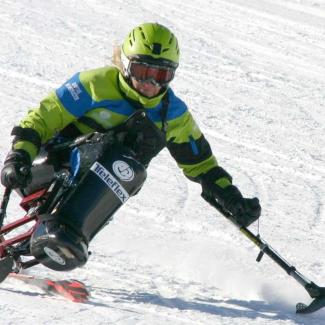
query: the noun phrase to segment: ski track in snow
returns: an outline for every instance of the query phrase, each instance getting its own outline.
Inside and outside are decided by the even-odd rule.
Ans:
[[[31,107],[35,107],[40,99],[76,72],[109,64],[113,44],[120,41],[133,26],[144,21],[158,21],[172,28],[180,41],[182,53],[181,64],[172,87],[188,105],[208,140],[220,164],[233,175],[234,181],[246,196],[259,196],[263,209],[260,227],[262,237],[310,279],[325,286],[325,214],[324,209],[325,185],[325,60],[325,2],[321,0],[189,0],[183,4],[170,0],[161,1],[147,0],[82,0],[78,1],[2,0],[0,14],[0,87],[2,106],[0,157],[2,163],[9,148],[11,128]],[[76,278],[90,285],[92,294],[89,304],[73,304],[59,297],[49,297],[37,289],[10,278],[0,285],[1,324],[178,324],[319,325],[325,323],[325,311],[306,316],[294,314],[295,302],[310,300],[306,292],[266,256],[260,264],[254,263],[258,252],[236,229],[200,199],[200,187],[186,179],[165,149],[152,163],[148,171],[148,179],[141,192],[116,213],[112,222],[95,238],[90,247],[93,254],[84,268],[67,273],[56,273],[41,266],[34,267],[29,273],[60,279]],[[21,213],[18,196],[14,194],[8,210],[9,220]],[[257,224],[251,230],[258,231]]]

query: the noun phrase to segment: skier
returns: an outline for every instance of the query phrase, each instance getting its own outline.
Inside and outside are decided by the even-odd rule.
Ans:
[[[114,65],[78,73],[41,101],[39,107],[32,109],[12,131],[13,139],[12,149],[6,157],[1,174],[1,183],[8,188],[22,190],[38,180],[39,176],[32,173],[32,163],[42,147],[57,137],[75,138],[83,134],[89,134],[95,131],[102,132],[112,130],[121,125],[135,112],[139,110],[145,112],[147,120],[142,126],[130,131],[133,136],[124,138],[123,144],[129,147],[135,155],[137,161],[147,168],[151,159],[166,146],[187,178],[201,184],[204,195],[216,199],[223,208],[231,213],[238,225],[247,227],[261,216],[261,207],[257,198],[245,198],[236,186],[232,184],[232,177],[218,163],[211,151],[210,145],[198,127],[184,102],[176,96],[169,86],[175,75],[179,62],[180,52],[178,42],[174,34],[166,27],[157,23],[145,23],[136,27],[128,34],[120,48],[115,53],[113,60]],[[48,248],[46,254],[60,264],[60,257]],[[83,263],[76,263],[73,267],[78,266]]]

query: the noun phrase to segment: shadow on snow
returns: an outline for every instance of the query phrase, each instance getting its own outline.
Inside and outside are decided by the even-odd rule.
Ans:
[[[129,292],[126,290],[106,290],[102,288],[95,288],[101,290],[101,295],[107,295],[114,299],[114,303],[127,302],[132,302],[150,304],[168,308],[174,308],[180,310],[189,310],[214,315],[218,315],[223,317],[238,318],[247,318],[254,319],[258,318],[272,320],[291,320],[300,325],[311,324],[312,320],[315,320],[314,316],[308,316],[296,315],[294,308],[290,309],[287,305],[284,306],[280,304],[270,304],[264,301],[257,300],[245,301],[247,300],[227,299],[209,299],[195,298],[191,301],[187,301],[181,298],[166,298],[158,294],[141,292]],[[92,301],[93,306],[97,304],[95,301]]]

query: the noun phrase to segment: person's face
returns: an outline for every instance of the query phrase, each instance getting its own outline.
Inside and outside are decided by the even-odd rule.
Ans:
[[[150,81],[137,81],[135,78],[131,77],[132,87],[133,85],[134,89],[142,95],[149,98],[154,97],[158,95],[162,87],[157,85],[152,84]]]

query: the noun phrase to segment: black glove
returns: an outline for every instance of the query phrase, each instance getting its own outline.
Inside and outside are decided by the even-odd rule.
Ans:
[[[231,185],[223,189],[219,194],[217,198],[219,203],[228,211],[231,213],[236,223],[240,226],[248,227],[252,223],[256,221],[261,215],[261,207],[258,198],[254,198],[250,199],[248,198],[244,198],[236,186]]]
[[[4,163],[4,166],[1,172],[1,182],[5,187],[13,189],[18,188],[23,188],[27,186],[31,181],[32,177],[31,172],[31,162],[28,153],[23,150],[12,150],[8,155]]]

